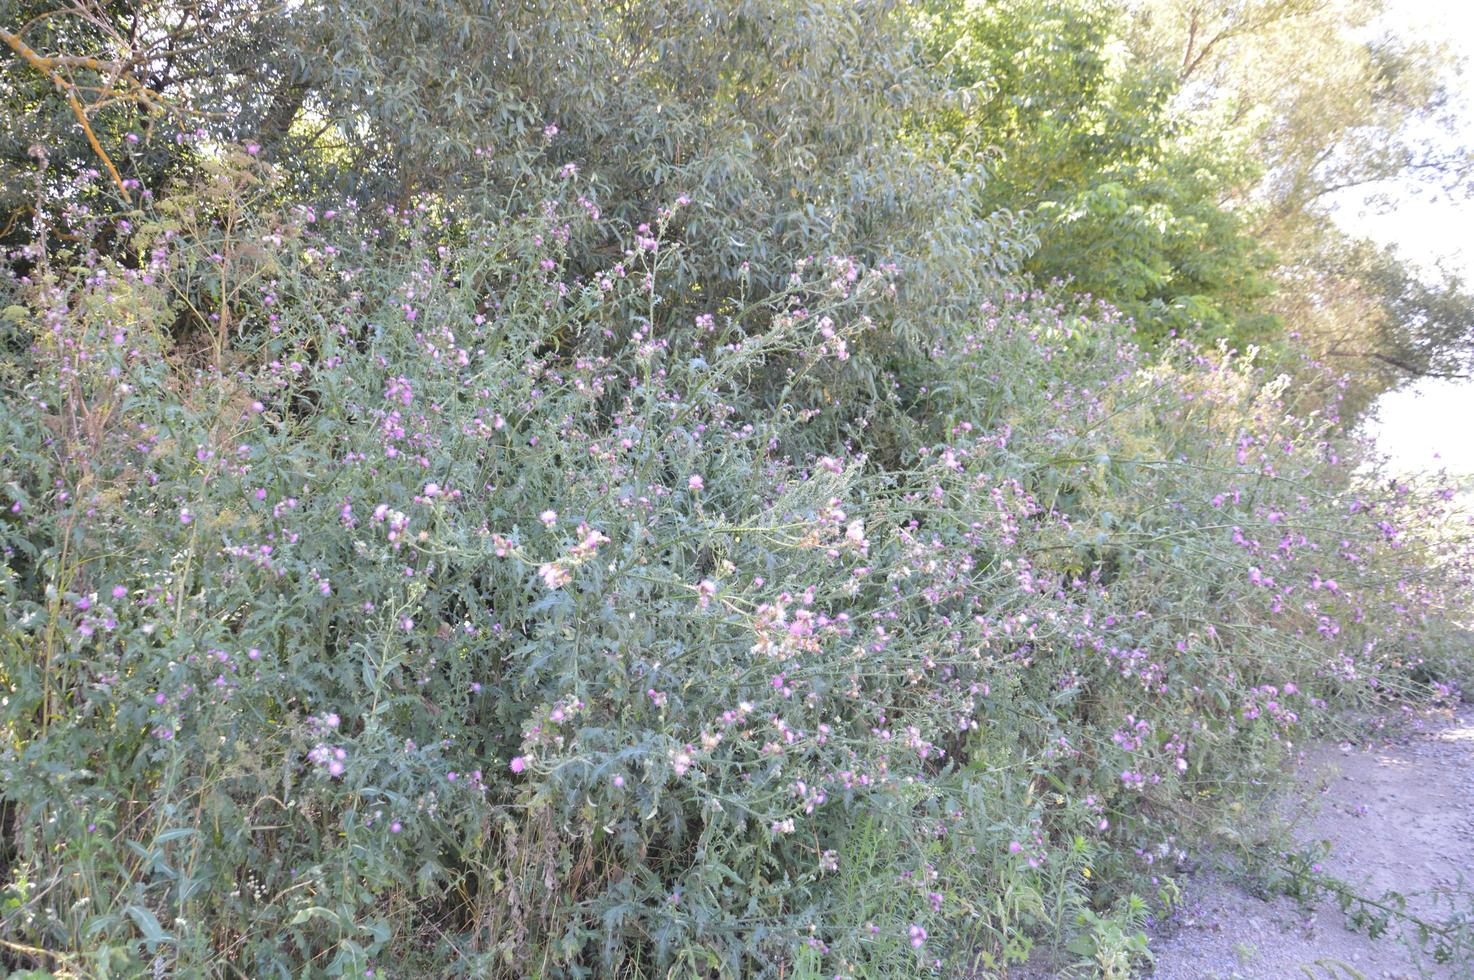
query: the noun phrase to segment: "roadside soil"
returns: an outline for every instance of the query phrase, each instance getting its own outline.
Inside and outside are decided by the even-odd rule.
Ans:
[[[1406,897],[1407,911],[1433,922],[1447,921],[1456,909],[1468,914],[1474,904],[1474,707],[1421,716],[1399,735],[1355,745],[1321,746],[1309,752],[1299,771],[1299,792],[1292,801],[1294,836],[1301,844],[1329,843],[1322,870],[1354,886],[1358,895],[1377,899],[1390,890]],[[1265,901],[1213,872],[1199,872],[1182,880],[1183,906],[1153,937],[1154,980],[1393,980],[1397,978],[1474,979],[1474,957],[1450,964],[1436,964],[1430,952],[1420,949],[1415,928],[1396,922],[1376,940],[1351,929],[1334,899],[1324,897],[1312,913],[1287,896]]]

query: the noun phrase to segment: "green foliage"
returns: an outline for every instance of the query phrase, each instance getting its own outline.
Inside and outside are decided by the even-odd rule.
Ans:
[[[1430,377],[1457,379],[1468,375],[1474,364],[1474,296],[1460,275],[1446,270],[1425,271],[1407,263],[1395,250],[1327,233],[1317,251],[1283,274],[1296,291],[1284,301],[1288,319],[1299,327],[1295,340],[1311,349],[1322,361],[1347,374],[1340,391],[1345,415],[1359,415],[1379,393],[1399,386],[1411,378]]]
[[[5,930],[33,951],[14,962],[97,976],[223,964],[251,976],[366,976],[369,969],[436,975],[776,975],[796,968],[876,977],[1003,966],[1039,948],[1119,974],[1142,954],[1140,884],[1183,851],[1171,812],[1216,805],[1243,780],[1268,778],[1292,734],[1326,702],[1377,704],[1417,696],[1442,675],[1424,659],[1460,639],[1441,619],[1467,600],[1469,557],[1411,494],[1355,500],[1329,424],[1285,415],[1282,388],[1232,357],[1140,359],[1117,312],[1030,296],[972,302],[975,318],[904,365],[891,330],[906,297],[894,271],[839,257],[798,260],[780,291],[721,297],[694,318],[678,290],[698,246],[680,239],[685,203],[676,200],[633,231],[600,217],[589,186],[559,175],[528,185],[529,207],[495,216],[428,203],[389,220],[360,208],[276,210],[272,169],[234,153],[130,227],[130,265],[78,246],[41,251],[7,318],[4,485],[3,777],[8,839]],[[592,276],[568,272],[568,250],[599,237],[628,244]]]
[[[340,200],[399,208],[428,197],[498,213],[536,171],[571,165],[595,180],[608,216],[636,225],[655,203],[689,195],[682,235],[701,247],[668,272],[682,297],[699,288],[706,299],[779,288],[794,255],[842,254],[902,267],[907,298],[894,317],[897,334],[917,344],[968,295],[1000,277],[1022,273],[1112,302],[1132,316],[1146,342],[1173,334],[1250,345],[1286,346],[1359,376],[1346,410],[1468,348],[1468,329],[1426,333],[1427,357],[1409,359],[1400,330],[1360,329],[1359,300],[1369,295],[1394,316],[1400,306],[1384,275],[1329,276],[1340,252],[1323,210],[1331,194],[1385,179],[1416,179],[1452,192],[1469,188],[1469,155],[1412,134],[1449,131],[1442,77],[1452,57],[1436,45],[1400,36],[1362,38],[1378,7],[1373,0],[1263,0],[1211,9],[1183,0],[957,0],[788,3],[784,0],[600,3],[383,2],[190,0],[140,5],[84,0],[60,8],[24,0],[0,0],[5,109],[0,127],[0,241],[13,248],[30,243],[35,205],[93,169],[132,203],[204,174],[214,146],[241,143],[290,172],[282,200]],[[586,275],[606,265],[606,241],[568,243],[569,267]],[[1442,283],[1428,298],[1467,325],[1469,303]],[[86,207],[108,209],[107,196],[88,193]]]
[[[949,110],[916,120],[917,127],[938,132],[949,159],[959,168],[981,167],[987,176],[976,197],[979,211],[1028,208],[1038,221],[1041,243],[1025,267],[1042,280],[1068,280],[1072,289],[1111,301],[1133,316],[1146,336],[1157,339],[1171,331],[1231,337],[1240,343],[1259,341],[1273,332],[1273,321],[1262,310],[1269,261],[1237,211],[1223,205],[1226,191],[1250,179],[1255,162],[1239,147],[1202,129],[1185,129],[1170,110],[1177,79],[1161,67],[1128,59],[1121,47],[1122,15],[1114,6],[1073,0],[1009,0],[1001,3],[940,5],[929,25],[930,48],[957,99]]]
[[[1378,192],[1459,199],[1473,191],[1471,154],[1451,82],[1462,70],[1461,55],[1442,37],[1419,37],[1379,0],[1262,0],[1208,6],[1193,0],[1129,0],[1123,40],[1137,63],[1165,66],[1177,77],[1173,117],[1189,132],[1210,133],[1256,163],[1256,172],[1226,187],[1226,200],[1247,215],[1254,237],[1277,256],[1276,294],[1266,308],[1284,322],[1290,366],[1306,355],[1349,377],[1340,411],[1348,420],[1363,411],[1378,394],[1424,375],[1466,374],[1474,305],[1460,283],[1426,271],[1365,241],[1348,241],[1333,219],[1334,207],[1355,208]]]
[[[15,201],[0,326],[0,964],[68,976],[908,976],[1003,970],[1032,956],[1116,976],[1141,965],[1147,902],[1193,846],[1183,831],[1269,779],[1327,709],[1449,698],[1467,662],[1471,534],[1442,492],[1365,485],[1334,418],[1291,412],[1292,390],[1245,355],[1173,341],[1146,355],[1132,339],[1199,322],[1243,338],[1257,260],[1214,195],[1231,168],[1175,127],[1158,74],[1117,71],[1109,11],[1050,5],[1054,35],[1029,34],[1026,3],[977,8],[918,37],[913,10],[891,3],[343,4],[110,5],[84,0],[63,10],[6,6],[57,78],[7,62],[7,103],[46,111],[13,118],[6,176]],[[1032,271],[1118,298],[1141,322],[1103,302],[1018,285]],[[80,96],[98,147],[65,126],[69,96]]]
[[[682,217],[682,236],[701,247],[669,271],[680,293],[697,288],[713,302],[746,288],[779,289],[796,255],[841,254],[902,265],[913,301],[896,319],[915,338],[979,285],[1018,270],[1028,243],[1007,212],[976,221],[966,206],[967,183],[922,149],[895,140],[904,111],[915,111],[938,96],[899,4],[885,0],[792,4],[783,0],[683,3],[500,3],[454,0],[410,4],[325,0],[289,5],[231,0],[219,4],[83,5],[75,12],[10,2],[0,23],[30,22],[29,40],[48,51],[130,65],[160,91],[157,113],[121,98],[95,108],[95,130],[124,177],[162,194],[165,175],[200,175],[202,142],[249,143],[288,171],[287,195],[401,208],[427,197],[499,213],[534,174],[569,165],[593,180],[607,217],[633,225],[647,219],[653,207],[683,194],[693,201]],[[13,128],[3,181],[26,207],[35,167],[24,152],[32,142],[48,147],[49,175],[61,183],[100,163],[71,125],[65,95],[25,63],[12,59],[4,67],[31,95],[7,122]],[[608,264],[607,240],[568,242],[570,268],[588,275]],[[11,226],[12,243],[29,240],[24,220]],[[167,171],[145,165],[157,156],[173,162]],[[100,79],[80,67],[78,85]]]
[[[1371,939],[1395,939],[1406,947],[1411,962],[1464,965],[1474,956],[1474,899],[1462,878],[1455,884],[1410,896],[1390,889],[1375,897],[1365,894],[1359,886],[1322,870],[1326,845],[1253,855],[1245,871],[1270,893],[1288,895],[1308,909],[1327,899],[1336,902],[1352,931],[1364,931]],[[1407,910],[1410,897],[1422,898],[1424,909],[1417,913]],[[1322,966],[1332,961],[1317,961]]]

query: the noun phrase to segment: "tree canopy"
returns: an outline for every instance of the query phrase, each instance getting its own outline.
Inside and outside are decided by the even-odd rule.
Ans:
[[[437,0],[425,4],[210,2],[124,4],[85,0],[63,7],[9,0],[0,9],[5,44],[4,241],[24,241],[40,160],[51,183],[97,167],[121,198],[164,193],[224,143],[250,145],[291,173],[292,195],[342,193],[400,208],[420,193],[483,201],[517,193],[529,168],[548,162],[580,168],[601,187],[601,208],[627,222],[674,193],[693,197],[683,232],[712,244],[702,267],[682,271],[709,291],[734,290],[739,279],[775,285],[785,272],[766,257],[831,248],[907,266],[919,304],[946,305],[959,284],[1024,274],[1114,302],[1134,318],[1147,342],[1172,334],[1274,346],[1293,333],[1296,352],[1339,361],[1369,394],[1419,373],[1463,371],[1472,343],[1453,307],[1469,308],[1454,282],[1424,284],[1442,305],[1438,330],[1409,321],[1393,276],[1341,260],[1347,251],[1325,208],[1335,191],[1404,177],[1462,194],[1469,189],[1469,155],[1427,135],[1446,127],[1448,50],[1388,31],[1375,0],[1267,0],[1227,5],[1185,0],[1027,0],[833,3],[745,2],[526,4]],[[579,243],[570,261],[592,267],[608,243]],[[1315,310],[1295,301],[1334,267],[1340,271],[1317,286]],[[905,312],[906,328],[920,332],[927,314]]]

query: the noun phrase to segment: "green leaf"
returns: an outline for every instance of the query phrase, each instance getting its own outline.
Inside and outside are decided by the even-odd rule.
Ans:
[[[129,905],[125,910],[128,916],[133,919],[151,949],[163,943],[173,944],[177,941],[173,936],[165,932],[154,913],[145,907],[137,905]]]

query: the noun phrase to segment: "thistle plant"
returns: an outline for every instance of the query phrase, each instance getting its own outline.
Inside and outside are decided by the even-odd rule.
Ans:
[[[1231,351],[1142,353],[1112,309],[1039,291],[979,291],[963,319],[917,345],[903,268],[846,254],[797,256],[782,283],[704,295],[675,271],[705,261],[680,234],[694,201],[678,194],[629,224],[602,215],[596,184],[567,166],[530,179],[519,194],[471,209],[429,195],[401,207],[288,203],[272,170],[247,150],[223,155],[204,188],[182,188],[132,218],[74,214],[72,225],[127,239],[126,261],[89,243],[35,250],[4,317],[0,660],[5,889],[0,915],[8,963],[75,975],[772,975],[910,976],[1002,967],[1040,944],[1119,969],[1141,955],[1144,904],[1194,847],[1177,814],[1226,805],[1244,782],[1264,781],[1334,704],[1407,705],[1454,696],[1471,586],[1468,533],[1443,490],[1369,486],[1330,417],[1295,417],[1287,387]],[[602,265],[568,264],[570,242]]]

